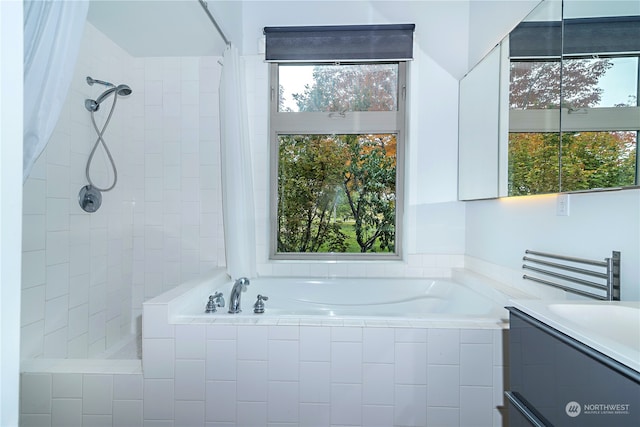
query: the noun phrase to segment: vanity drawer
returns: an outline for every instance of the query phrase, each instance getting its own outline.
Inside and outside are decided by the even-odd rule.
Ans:
[[[640,374],[514,308],[509,308],[510,314],[509,348],[510,390],[509,398],[515,409],[518,402],[536,416],[543,426],[584,427],[597,426],[636,427],[640,425]]]
[[[550,423],[542,420],[540,414],[537,414],[532,411],[523,400],[523,398],[516,393],[506,390],[505,395],[507,398],[509,418],[509,427],[549,427]]]

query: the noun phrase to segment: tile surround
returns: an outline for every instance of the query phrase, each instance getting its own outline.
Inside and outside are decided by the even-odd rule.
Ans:
[[[76,357],[102,353],[111,344],[132,333],[142,310],[142,302],[220,263],[222,226],[219,220],[221,197],[217,174],[219,138],[217,128],[217,86],[207,83],[218,79],[220,67],[215,58],[133,58],[88,23],[85,32],[71,88],[60,119],[52,138],[24,185],[23,218],[23,284],[22,357]],[[125,82],[133,88],[132,96],[120,99],[105,136],[117,164],[119,182],[113,191],[103,194],[103,205],[97,213],[87,215],[77,205],[77,192],[86,182],[84,167],[95,138],[88,113],[82,106],[83,99],[97,96],[103,88],[87,86],[86,75],[117,82]],[[99,149],[92,167],[92,175],[99,185],[107,181],[103,155]],[[95,120],[101,126],[107,112],[99,110]],[[200,75],[208,76],[201,83]]]
[[[487,425],[503,425],[501,416],[504,361],[501,351],[505,332],[501,329],[463,329],[435,328],[379,322],[374,326],[356,326],[309,324],[301,321],[290,325],[277,325],[267,322],[176,324],[174,345],[193,345],[185,337],[192,337],[197,342],[205,338],[205,354],[197,359],[175,359],[176,368],[185,362],[194,363],[191,386],[198,390],[204,389],[205,421],[230,423],[234,425],[316,425],[322,419],[321,425],[364,425],[372,413],[380,414],[381,419],[392,420],[390,425],[425,426],[429,419],[447,421],[441,425],[465,426],[464,419],[489,420]],[[180,375],[176,372],[174,379],[174,405],[179,401]],[[144,306],[152,313],[162,313],[152,301]],[[152,315],[154,323],[169,323],[158,315]],[[167,338],[149,338],[144,340],[166,343]],[[196,362],[204,363],[204,375],[194,374],[203,372]],[[190,400],[201,401],[199,394]],[[247,409],[255,410],[252,414],[245,414]]]
[[[145,351],[143,362],[146,371],[126,375],[110,373],[38,373],[52,368],[35,365],[22,375],[22,391],[30,399],[23,399],[21,425],[55,425],[55,421],[82,420],[85,426],[106,425],[231,425],[244,426],[257,425],[340,426],[344,425],[451,426],[484,425],[502,426],[504,360],[501,349],[505,335],[502,329],[462,329],[407,327],[286,326],[247,324],[211,324],[175,324],[175,336],[170,338],[145,338]],[[320,338],[318,349],[326,349],[319,358],[298,350],[308,338]],[[249,337],[264,339],[267,350],[248,350],[245,340]],[[366,353],[390,346],[392,351],[380,358]],[[177,349],[183,346],[190,350],[183,353]]]

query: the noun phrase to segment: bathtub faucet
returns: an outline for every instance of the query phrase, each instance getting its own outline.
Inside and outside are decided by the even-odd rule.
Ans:
[[[230,297],[229,308],[228,313],[234,314],[239,313],[242,311],[240,307],[241,301],[241,293],[246,290],[246,286],[250,285],[249,279],[242,277],[244,278],[237,279],[234,284],[229,299]]]

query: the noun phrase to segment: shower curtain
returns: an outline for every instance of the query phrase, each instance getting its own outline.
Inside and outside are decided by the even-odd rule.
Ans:
[[[59,1],[25,0],[24,5],[24,108],[23,161],[23,183],[27,179],[34,163],[46,146],[58,120],[71,83],[85,25],[89,4],[89,0]]]
[[[223,209],[227,271],[234,280],[243,277],[256,277],[255,211],[254,207],[252,170],[246,100],[246,93],[243,82],[244,74],[236,46],[228,45],[224,53],[220,89],[220,117]]]

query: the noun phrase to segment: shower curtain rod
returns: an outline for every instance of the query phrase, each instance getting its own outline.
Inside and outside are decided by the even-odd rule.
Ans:
[[[208,16],[211,21],[222,38],[226,45],[230,45],[230,41],[229,40],[224,33],[211,13],[208,8],[208,4],[203,0],[198,0],[200,3],[203,9]]]

